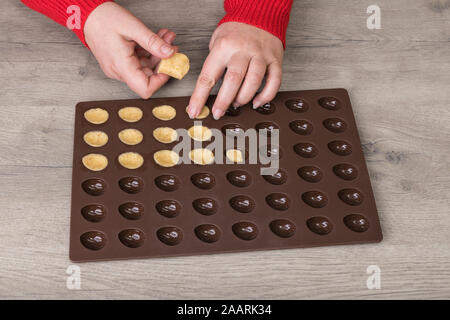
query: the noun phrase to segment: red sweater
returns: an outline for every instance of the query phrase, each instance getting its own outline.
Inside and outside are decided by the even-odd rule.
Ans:
[[[285,37],[291,8],[293,0],[225,0],[224,3],[226,14],[219,24],[232,21],[250,24],[265,30],[275,35],[283,42],[283,46],[285,46]],[[74,33],[79,37],[82,42],[86,45],[85,39],[83,31],[86,20],[90,13],[99,5],[112,0],[21,0],[25,5],[47,16],[62,25],[67,27],[67,21],[75,12],[71,6],[75,5],[80,8],[80,15],[81,19],[80,28],[73,28]]]

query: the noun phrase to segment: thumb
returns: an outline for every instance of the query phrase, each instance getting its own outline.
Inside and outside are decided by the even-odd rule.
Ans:
[[[130,35],[130,38],[135,41],[143,48],[149,52],[153,55],[159,58],[167,58],[174,54],[177,48],[169,44],[156,34],[154,33],[143,24],[137,24],[136,30],[134,30],[134,34]]]

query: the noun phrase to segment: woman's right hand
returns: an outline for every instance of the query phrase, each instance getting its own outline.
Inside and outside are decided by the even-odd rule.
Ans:
[[[172,45],[176,34],[166,29],[161,29],[156,35],[126,9],[113,2],[106,2],[99,6],[91,12],[84,26],[84,31],[86,42],[94,55],[103,71],[108,77],[125,82],[127,86],[145,100],[149,98],[168,81],[169,76],[165,74],[159,74],[154,71],[161,58],[167,58],[171,56],[177,51],[177,47]]]

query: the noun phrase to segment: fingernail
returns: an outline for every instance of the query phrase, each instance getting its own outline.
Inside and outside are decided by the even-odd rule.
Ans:
[[[173,53],[173,49],[170,46],[166,45],[162,45],[161,50],[161,51],[164,55],[168,55],[167,56],[172,54]]]
[[[237,102],[235,102],[231,105],[235,108],[240,107],[240,104]]]
[[[192,108],[189,106],[188,105],[187,112],[190,119],[194,119],[194,115],[195,117],[194,113],[193,108]]]
[[[253,102],[253,109],[256,109],[260,107],[262,105],[258,102]]]
[[[213,109],[213,118],[216,120],[218,120],[223,116],[224,112],[224,111],[219,109],[215,109],[214,111]]]

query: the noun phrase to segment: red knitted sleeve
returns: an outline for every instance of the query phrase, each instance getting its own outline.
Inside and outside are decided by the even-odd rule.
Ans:
[[[224,5],[226,13],[225,17],[219,22],[219,25],[226,22],[240,22],[252,25],[258,27],[271,33],[280,39],[285,47],[285,40],[286,32],[289,20],[290,11],[292,6],[293,0],[225,0]]]
[[[89,15],[96,7],[105,2],[111,1],[113,0],[22,0],[22,2],[30,8],[43,14],[60,24],[72,30],[87,47],[83,31],[85,22]]]

